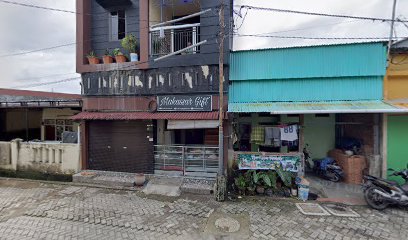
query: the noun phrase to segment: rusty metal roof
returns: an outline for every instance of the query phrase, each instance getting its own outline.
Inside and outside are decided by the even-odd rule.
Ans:
[[[8,89],[0,88],[0,101],[5,102],[29,101],[35,101],[44,100],[48,101],[53,100],[81,100],[81,95],[75,94],[71,94],[51,92],[34,91],[24,90]]]
[[[70,118],[76,120],[133,120],[156,119],[183,120],[214,120],[218,119],[219,114],[215,111],[210,112],[153,112],[155,113],[149,112],[82,112]]]

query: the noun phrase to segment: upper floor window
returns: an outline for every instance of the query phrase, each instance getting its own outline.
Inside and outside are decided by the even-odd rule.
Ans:
[[[120,10],[116,11],[110,12],[110,41],[117,41],[123,39],[126,35],[126,17],[125,10]]]

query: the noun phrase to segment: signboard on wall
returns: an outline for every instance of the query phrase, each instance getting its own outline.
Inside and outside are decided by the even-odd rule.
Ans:
[[[244,170],[254,169],[255,170],[274,170],[278,167],[281,167],[285,171],[295,172],[299,172],[301,167],[301,162],[302,158],[301,155],[278,155],[280,154],[273,155],[265,155],[261,153],[241,153],[237,155],[237,160],[239,169]]]
[[[212,95],[199,95],[193,96],[174,95],[170,96],[157,96],[157,106],[158,104],[157,110],[160,111],[212,111]]]

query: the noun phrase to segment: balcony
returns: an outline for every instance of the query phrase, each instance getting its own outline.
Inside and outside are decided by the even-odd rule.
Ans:
[[[150,37],[149,48],[150,57],[158,57],[173,53],[190,46],[197,44],[200,40],[200,23],[194,23],[192,24],[188,24],[171,26],[159,27],[151,29],[149,33]],[[200,52],[200,47],[196,45],[196,47],[189,49],[184,52],[180,53],[181,55],[190,54],[195,54]]]

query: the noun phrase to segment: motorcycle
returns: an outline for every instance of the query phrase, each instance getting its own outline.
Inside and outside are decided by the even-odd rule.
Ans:
[[[307,149],[308,144],[306,144],[303,150],[306,166],[312,171],[323,178],[324,178],[333,182],[338,182],[344,179],[344,173],[340,166],[336,164],[334,160],[330,158],[326,158],[322,160],[312,159],[310,155],[310,153]]]
[[[394,172],[389,176],[399,176],[406,180],[404,184],[400,185],[396,182],[376,177],[369,175],[364,176],[365,183],[363,185],[364,196],[366,201],[369,206],[373,208],[378,210],[382,210],[386,208],[390,205],[408,206],[408,170],[397,171],[393,169],[387,169]]]

